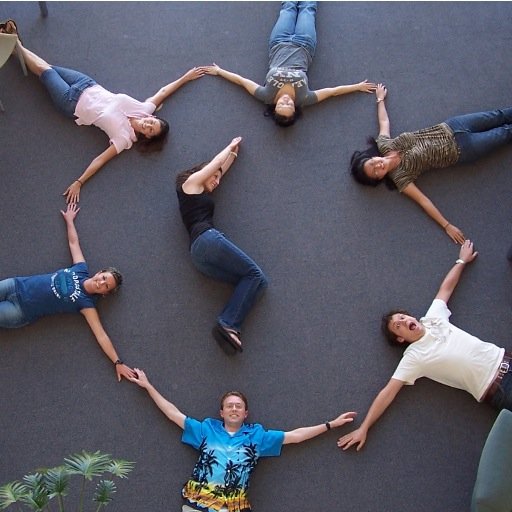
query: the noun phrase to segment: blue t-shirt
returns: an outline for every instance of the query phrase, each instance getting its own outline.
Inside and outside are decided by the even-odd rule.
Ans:
[[[89,277],[88,267],[84,261],[67,268],[61,269],[49,274],[15,278],[17,295],[19,302],[27,321],[31,322],[43,316],[61,313],[76,313],[83,309],[95,307],[95,297],[85,292],[83,288],[83,281]]]
[[[266,430],[259,424],[245,424],[233,435],[226,431],[222,421],[210,418],[200,421],[186,417],[182,442],[199,450],[200,454],[191,477],[185,485],[182,493],[192,506],[196,504],[211,511],[216,511],[223,507],[227,507],[229,512],[251,511],[247,497],[250,476],[260,457],[280,455],[284,437],[284,431]]]

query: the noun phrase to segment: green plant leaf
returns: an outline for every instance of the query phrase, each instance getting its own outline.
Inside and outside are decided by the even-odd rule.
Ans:
[[[108,467],[108,471],[114,475],[120,478],[128,478],[128,473],[132,471],[136,463],[120,459],[113,459]]]
[[[26,486],[22,483],[18,481],[14,481],[3,485],[0,488],[0,510],[6,509],[6,508],[15,503],[22,501],[26,493]]]
[[[68,493],[68,491],[70,476],[69,472],[67,468],[63,466],[58,467],[47,470],[44,476],[44,484],[49,495],[50,500],[56,496],[66,496]]]
[[[109,480],[100,480],[97,485],[93,500],[103,505],[104,506],[114,499],[110,496],[117,491],[116,485],[113,481]]]
[[[70,474],[77,474],[81,475],[88,480],[92,480],[93,477],[100,476],[107,471],[111,460],[110,455],[101,453],[100,451],[89,453],[83,450],[82,454],[76,454],[65,460],[65,466]]]

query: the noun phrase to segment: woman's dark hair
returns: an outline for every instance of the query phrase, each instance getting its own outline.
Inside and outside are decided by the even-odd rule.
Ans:
[[[159,121],[160,125],[160,132],[158,135],[149,138],[144,135],[140,133],[137,134],[137,142],[134,144],[137,150],[142,153],[148,153],[152,152],[161,151],[163,147],[167,140],[167,136],[169,132],[169,125],[167,121],[158,117],[154,117]]]
[[[196,172],[197,172],[207,165],[210,162],[206,161],[201,163],[190,169],[180,172],[176,177],[176,189],[180,189],[190,176]]]
[[[411,316],[411,315],[408,311],[401,309],[396,309],[390,311],[386,314],[382,316],[381,323],[381,330],[384,335],[386,339],[391,345],[396,346],[398,345],[403,347],[403,344],[398,341],[396,335],[389,329],[389,324],[392,318],[396,314],[401,314]]]
[[[275,112],[275,104],[270,104],[272,105],[268,105],[263,115],[267,117],[272,117],[276,124],[282,127],[287,127],[293,125],[297,119],[299,119],[302,115],[302,109],[298,106],[295,107],[295,111],[292,115],[287,117],[279,114]]]
[[[113,276],[116,283],[116,287],[108,292],[111,293],[117,292],[118,288],[122,285],[123,279],[123,277],[121,273],[114,267],[107,267],[102,269],[98,272],[104,272],[109,273]]]
[[[374,138],[368,136],[367,143],[370,145],[364,151],[355,151],[352,155],[350,163],[350,171],[353,177],[358,183],[369,186],[375,187],[383,181],[386,183],[387,188],[391,190],[396,189],[394,182],[386,175],[383,180],[372,178],[367,175],[364,170],[364,165],[366,161],[374,157],[381,155],[376,142]]]

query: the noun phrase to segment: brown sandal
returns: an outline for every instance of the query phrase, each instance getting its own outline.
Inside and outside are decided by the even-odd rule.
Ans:
[[[0,33],[4,33],[13,35],[17,35],[19,40],[20,40],[17,25],[15,21],[11,19],[8,19],[8,20],[0,24]]]

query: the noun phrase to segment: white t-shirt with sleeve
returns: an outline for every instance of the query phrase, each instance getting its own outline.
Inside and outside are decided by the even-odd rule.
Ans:
[[[449,386],[467,391],[475,397],[480,402],[495,376],[504,355],[505,350],[491,343],[485,342],[451,324],[449,320],[451,313],[444,301],[440,299],[435,299],[424,317],[419,320],[426,327],[426,332],[422,338],[410,344],[405,351],[401,360],[392,377],[412,386],[418,378],[425,377]]]
[[[130,123],[128,118],[142,118],[152,114],[157,108],[151,101],[141,102],[125,94],[115,94],[98,85],[94,85],[84,90],[80,97],[75,110],[76,121],[77,125],[93,125],[103,130],[109,137],[110,143],[114,145],[118,154],[124,150],[130,148],[137,139],[136,135]]]

